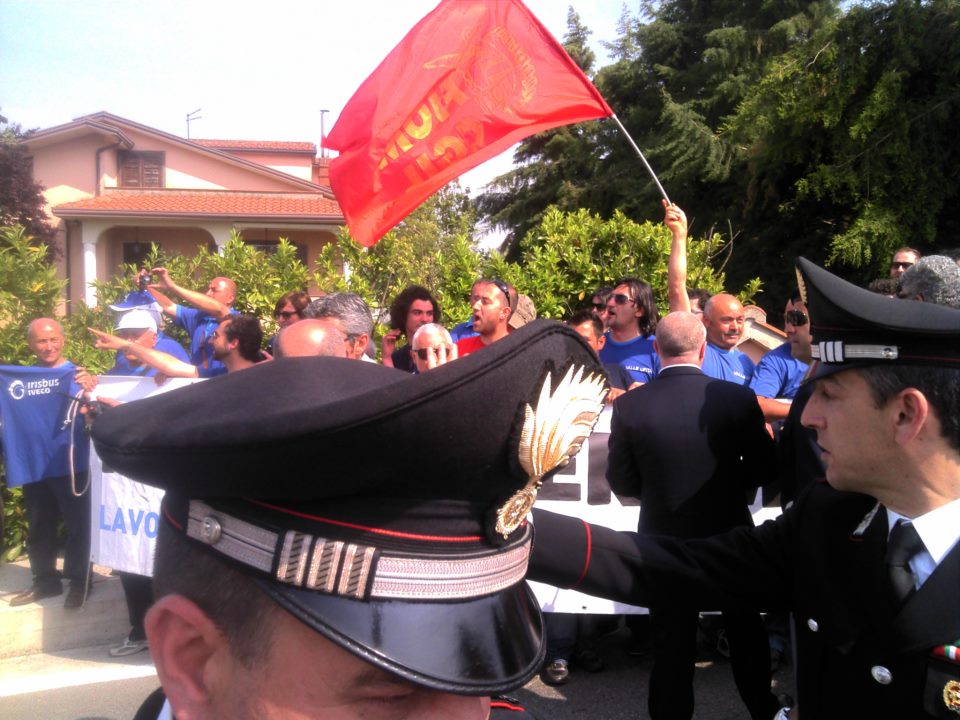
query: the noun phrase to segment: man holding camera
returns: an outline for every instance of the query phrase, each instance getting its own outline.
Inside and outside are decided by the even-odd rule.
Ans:
[[[232,306],[236,296],[236,283],[227,277],[216,277],[210,281],[205,293],[191,290],[178,285],[170,276],[166,267],[152,268],[149,274],[144,271],[139,277],[141,285],[154,297],[164,313],[173,318],[174,324],[184,329],[191,336],[190,362],[202,370],[218,370],[225,366],[214,357],[213,336],[220,323],[229,316],[238,314]],[[174,294],[195,307],[187,307],[174,302],[164,291]],[[150,275],[156,276],[158,282],[150,283]]]

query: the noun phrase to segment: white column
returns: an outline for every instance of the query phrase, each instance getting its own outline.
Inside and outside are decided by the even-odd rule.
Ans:
[[[217,247],[218,254],[223,254],[225,246],[230,239],[232,226],[228,224],[221,224],[204,224],[202,227],[210,233]]]
[[[97,275],[96,248],[97,246],[95,242],[89,242],[84,239],[83,246],[84,288],[84,295],[86,304],[91,308],[96,307],[97,303],[96,291],[92,281],[96,279]]]
[[[81,225],[81,235],[83,254],[83,275],[82,280],[84,291],[83,295],[85,303],[92,308],[97,306],[96,290],[92,283],[98,279],[97,268],[97,246],[99,238],[110,226],[104,221],[83,221]]]

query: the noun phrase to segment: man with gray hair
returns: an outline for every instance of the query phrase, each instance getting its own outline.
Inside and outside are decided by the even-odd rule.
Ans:
[[[704,537],[752,523],[745,492],[759,487],[774,464],[774,445],[765,430],[763,416],[754,394],[744,386],[708,377],[701,369],[707,346],[707,331],[698,315],[685,311],[670,313],[659,322],[654,343],[663,368],[654,379],[617,399],[613,405],[607,475],[608,482],[616,494],[640,499],[639,533],[688,538]],[[650,608],[654,655],[648,704],[651,719],[693,717],[693,683],[699,610],[722,610],[731,652],[731,665],[738,690],[753,720],[772,718],[780,704],[770,691],[769,651],[766,631],[758,612],[698,606],[692,597],[683,602],[663,603]]]
[[[916,300],[960,309],[960,266],[952,259],[943,255],[930,255],[920,259],[899,277],[898,298]]]
[[[414,334],[411,343],[411,350],[416,368],[418,374],[437,367],[458,358],[457,347],[450,334],[444,326],[436,323],[429,323],[419,327]]]
[[[338,321],[345,335],[346,349],[346,356],[352,359],[367,360],[366,351],[373,333],[373,319],[369,307],[361,297],[354,293],[334,293],[319,298],[311,302],[303,311],[304,318],[309,319],[334,318]]]

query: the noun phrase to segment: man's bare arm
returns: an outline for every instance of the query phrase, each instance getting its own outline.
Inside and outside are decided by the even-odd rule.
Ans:
[[[172,304],[169,298],[161,291],[165,290],[176,295],[183,300],[188,302],[193,306],[217,319],[222,320],[229,316],[229,307],[217,300],[203,293],[185,288],[179,285],[170,277],[167,269],[162,267],[152,268],[151,273],[158,277],[158,283],[149,285],[148,289],[157,299],[165,313],[175,315],[175,306],[172,314],[168,311],[161,298]]]
[[[686,287],[687,273],[687,220],[683,211],[676,204],[669,204],[664,199],[662,202],[665,212],[664,222],[672,233],[672,241],[671,250],[668,262],[668,300],[670,312],[691,311],[691,305]]]
[[[119,350],[132,354],[143,363],[155,369],[169,377],[178,377],[195,378],[199,376],[196,366],[184,362],[167,353],[143,346],[138,344],[92,328],[88,328],[97,338],[95,345],[98,349]]]

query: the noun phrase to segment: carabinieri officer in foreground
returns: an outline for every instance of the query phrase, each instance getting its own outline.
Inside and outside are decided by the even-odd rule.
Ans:
[[[814,392],[802,416],[803,424],[816,430],[826,468],[826,481],[812,486],[779,518],[757,528],[739,529],[707,539],[686,541],[618,532],[539,510],[533,512],[536,536],[529,578],[639,605],[692,598],[700,607],[740,605],[761,610],[792,609],[796,621],[798,707],[803,720],[831,718],[960,718],[960,481],[960,311],[918,302],[886,298],[855,287],[801,258],[797,266],[812,324],[814,358],[820,361]]]
[[[600,412],[606,389],[598,360],[578,334],[555,321],[534,322],[483,352],[414,377],[377,365],[329,357],[285,358],[107,411],[96,422],[92,435],[104,463],[125,475],[166,489],[153,578],[156,602],[147,615],[146,630],[161,685],[137,717],[186,720],[298,719],[485,720],[492,710],[517,720],[526,716],[513,702],[490,702],[490,696],[522,686],[540,669],[544,655],[543,625],[537,602],[524,581],[533,534],[526,518],[541,481],[579,449]]]

